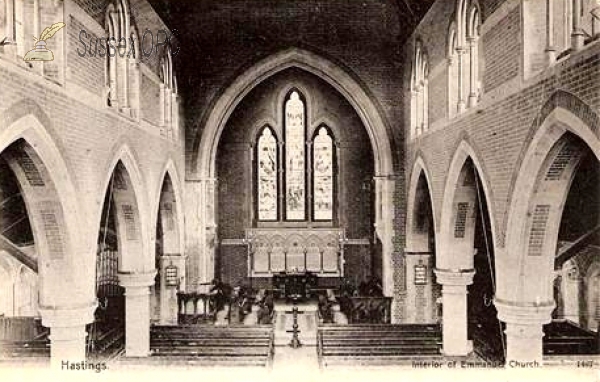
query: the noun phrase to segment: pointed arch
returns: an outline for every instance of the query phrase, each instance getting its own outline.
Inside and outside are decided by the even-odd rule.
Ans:
[[[581,145],[587,146],[594,155],[600,161],[600,140],[598,136],[598,117],[593,113],[585,113],[586,108],[576,106],[573,111],[564,107],[568,97],[557,96],[544,106],[534,126],[539,125],[522,154],[518,171],[513,184],[506,224],[505,264],[500,268],[507,274],[499,279],[498,289],[500,297],[504,300],[524,304],[531,304],[537,301],[549,305],[553,304],[552,288],[548,280],[553,280],[555,243],[561,218],[561,213],[572,177],[575,172],[577,157],[572,157],[567,161],[566,174],[558,180],[563,183],[553,197],[544,197],[540,191],[543,184],[551,180],[546,173],[554,163],[554,158],[564,149],[572,147],[575,154],[581,150]],[[532,252],[532,240],[530,235],[535,219],[540,228],[541,246],[537,252]],[[534,272],[539,276],[534,278],[526,276]],[[519,275],[518,282],[514,280],[514,274]]]
[[[256,86],[267,78],[290,67],[296,67],[307,71],[326,81],[342,94],[350,103],[356,111],[367,130],[375,155],[375,167],[377,175],[390,175],[394,173],[391,143],[388,133],[388,128],[377,106],[361,85],[344,70],[329,60],[308,51],[297,48],[292,48],[273,55],[259,62],[236,79],[222,94],[214,105],[207,119],[203,129],[198,129],[198,134],[194,143],[191,163],[192,171],[202,178],[210,178],[215,176],[215,165],[218,141],[230,115],[242,99]]]
[[[259,221],[277,221],[280,215],[278,194],[279,186],[279,180],[280,158],[278,146],[279,141],[276,134],[270,125],[264,125],[259,131],[256,137],[255,163],[258,167],[256,169],[256,204],[256,216]]]
[[[409,252],[414,251],[413,244],[413,237],[414,235],[412,227],[414,227],[415,222],[414,221],[416,212],[417,191],[422,177],[426,184],[428,191],[429,202],[431,206],[433,221],[432,221],[434,232],[438,232],[437,223],[437,216],[434,205],[432,185],[430,174],[428,167],[422,156],[418,155],[414,163],[410,176],[410,182],[408,186],[407,213],[407,230],[406,234],[407,250]]]
[[[100,196],[102,201],[107,193],[113,191],[116,211],[119,242],[119,261],[120,271],[135,272],[142,272],[154,269],[152,255],[154,251],[150,250],[150,226],[148,221],[150,213],[147,189],[138,165],[139,161],[127,144],[122,144],[116,148],[108,165],[105,166],[105,177],[100,188],[102,192]],[[96,214],[96,227],[101,227],[101,221],[103,203],[99,202]]]
[[[477,152],[467,140],[462,140],[459,144],[454,154],[447,173],[440,213],[438,229],[439,234],[436,243],[436,252],[439,260],[438,265],[440,268],[449,267],[448,269],[458,269],[457,265],[463,260],[470,262],[472,259],[472,253],[465,253],[463,258],[452,257],[448,250],[451,246],[449,244],[454,232],[454,227],[453,223],[455,198],[458,184],[459,184],[461,177],[465,175],[463,171],[467,161],[471,160],[476,173],[481,183],[481,188],[480,197],[485,199],[489,206],[488,211],[491,227],[489,227],[492,235],[491,243],[495,246],[497,242],[497,234],[496,223],[493,205],[492,203],[494,199],[492,190],[480,157]]]
[[[79,203],[78,193],[71,179],[71,172],[61,153],[58,144],[50,135],[51,125],[47,128],[42,121],[50,122],[41,109],[33,101],[23,100],[2,113],[4,117],[0,119],[0,153],[5,154],[7,149],[12,151],[14,162],[13,171],[17,170],[23,187],[45,188],[43,193],[23,192],[39,255],[41,305],[72,307],[75,304],[93,306],[93,266],[92,253],[86,251],[84,246],[85,230],[80,219],[82,209]],[[66,287],[74,290],[67,297],[62,291]],[[27,106],[31,106],[32,114],[24,114]]]
[[[156,202],[152,205],[157,206],[152,209],[152,215],[150,219],[151,222],[157,222],[163,187],[166,179],[170,179],[174,201],[177,209],[174,212],[177,229],[179,248],[178,253],[184,254],[184,216],[182,208],[183,208],[183,195],[181,179],[178,172],[173,159],[169,158],[164,166],[159,179],[158,188],[155,190],[153,200]]]

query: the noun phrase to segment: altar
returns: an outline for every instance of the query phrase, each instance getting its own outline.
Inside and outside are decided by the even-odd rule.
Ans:
[[[314,274],[310,272],[303,273],[293,272],[289,273],[281,272],[277,274],[274,274],[272,280],[273,288],[277,293],[279,297],[285,297],[286,299],[295,298],[302,300],[310,297],[311,291],[314,291],[318,286],[318,277]]]

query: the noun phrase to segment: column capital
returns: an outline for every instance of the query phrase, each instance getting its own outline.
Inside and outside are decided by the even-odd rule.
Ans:
[[[118,276],[119,278],[119,284],[123,287],[127,289],[134,288],[141,288],[148,287],[154,284],[154,279],[156,275],[156,269],[148,272],[132,273],[125,273],[119,272]]]
[[[83,305],[71,307],[49,306],[40,306],[39,311],[42,318],[42,322],[44,326],[52,328],[62,327],[66,328],[79,326],[83,326],[94,321],[94,313],[97,307],[97,300]]]
[[[556,305],[554,301],[547,301],[539,303],[518,303],[495,298],[494,303],[498,313],[498,318],[504,322],[521,325],[541,325],[549,323],[552,318],[551,314]]]
[[[437,268],[433,270],[436,275],[438,283],[442,284],[444,286],[466,286],[472,284],[475,273],[475,269],[441,269]]]

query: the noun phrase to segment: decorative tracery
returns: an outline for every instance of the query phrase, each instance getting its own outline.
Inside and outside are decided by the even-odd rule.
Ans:
[[[283,139],[278,141],[275,131],[269,125],[261,129],[258,134],[255,149],[256,208],[257,220],[261,222],[277,221],[298,222],[317,221],[322,222],[333,221],[334,216],[336,166],[335,139],[327,126],[321,125],[316,129],[312,139],[307,135],[306,118],[306,106],[303,95],[296,90],[292,90],[283,102]]]
[[[334,174],[333,169],[333,141],[326,128],[322,126],[319,129],[313,144],[313,191],[314,207],[313,212],[315,220],[332,220],[333,216],[333,178]]]
[[[268,221],[272,221],[277,220],[278,215],[277,200],[277,170],[278,166],[277,155],[277,143],[270,128],[265,126],[258,140],[257,154],[258,172],[257,170],[258,196],[258,216],[259,220]]]
[[[285,196],[286,203],[285,210],[287,220],[304,220],[306,217],[305,198],[306,194],[305,167],[305,107],[297,92],[293,91],[285,104]]]

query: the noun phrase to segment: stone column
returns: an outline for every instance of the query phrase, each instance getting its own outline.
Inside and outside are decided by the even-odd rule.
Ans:
[[[584,44],[585,35],[581,27],[581,5],[582,0],[573,0],[572,13],[572,32],[571,37],[572,49],[575,51],[582,49]]]
[[[374,178],[375,182],[376,208],[375,227],[375,231],[382,243],[382,258],[383,264],[382,268],[383,276],[382,274],[383,291],[385,296],[393,296],[394,288],[394,272],[393,255],[394,251],[393,244],[394,229],[393,225],[394,211],[393,201],[394,185],[394,181],[393,176],[385,175],[376,175]]]
[[[469,49],[470,59],[470,79],[469,86],[470,90],[468,103],[469,107],[473,107],[477,104],[478,100],[478,91],[477,87],[478,83],[478,51],[477,47],[478,43],[478,36],[468,38]]]
[[[174,142],[179,143],[179,116],[178,95],[174,91],[171,94],[171,115],[172,135],[172,139]]]
[[[415,133],[417,136],[422,134],[422,108],[422,83],[419,81],[416,85],[415,91],[416,95],[415,121]]]
[[[554,38],[554,0],[546,0],[546,46],[545,50],[547,63],[549,66],[556,61],[556,50]]]
[[[465,48],[460,47],[456,49],[458,60],[458,84],[457,95],[458,93],[457,107],[458,113],[463,112],[466,108],[466,104],[464,90],[464,83],[465,79],[464,76],[465,72],[464,63],[464,56],[466,52]]]
[[[50,328],[51,354],[51,364],[53,368],[59,369],[63,366],[63,362],[80,362],[86,360],[86,335],[85,326],[94,320],[93,314],[97,306],[95,301],[83,307],[40,307],[39,311],[41,315],[43,325]]]
[[[443,307],[443,353],[448,356],[467,356],[472,350],[472,343],[468,340],[467,333],[467,286],[472,284],[475,271],[471,269],[448,270],[444,269],[436,269],[435,272],[438,282],[442,285]]]
[[[150,286],[154,284],[155,270],[145,273],[119,273],[119,284],[125,288],[125,331],[126,335],[125,342],[125,355],[128,357],[148,357],[150,350]]]
[[[541,303],[529,303],[528,305],[496,299],[495,306],[498,312],[498,318],[506,323],[506,340],[507,352],[506,363],[507,367],[537,367],[542,366],[543,356],[542,343],[543,335],[543,326],[551,321],[551,314],[555,307],[554,301],[549,301]]]

